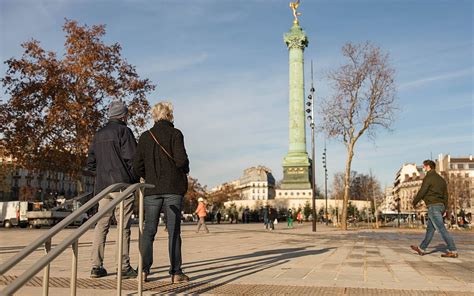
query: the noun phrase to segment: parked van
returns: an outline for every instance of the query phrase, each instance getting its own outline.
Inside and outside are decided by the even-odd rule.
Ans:
[[[0,202],[0,225],[6,228],[11,228],[9,227],[15,226],[26,227],[28,224],[27,212],[28,210],[28,202],[21,201],[9,201],[7,202]]]

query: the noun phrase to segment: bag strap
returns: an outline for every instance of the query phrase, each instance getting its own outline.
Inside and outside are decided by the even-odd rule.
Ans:
[[[169,158],[175,163],[175,161],[173,157],[168,152],[160,143],[150,129],[149,132],[150,134],[154,140],[160,147]]]

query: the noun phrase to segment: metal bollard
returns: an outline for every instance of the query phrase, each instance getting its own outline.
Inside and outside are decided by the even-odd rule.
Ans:
[[[142,296],[143,288],[143,245],[142,241],[143,237],[143,233],[144,211],[144,189],[139,189],[138,193],[139,201],[139,236],[138,240],[139,248],[138,271],[138,296]]]
[[[49,264],[44,268],[43,285],[43,296],[48,296],[49,292],[49,288],[50,270],[50,264]],[[50,239],[46,241],[44,245],[45,253],[47,254],[51,249],[51,239]]]
[[[122,285],[122,268],[123,240],[124,218],[124,201],[122,201],[121,203],[120,201],[119,212],[119,219],[117,227],[118,227],[118,239],[117,270],[117,295],[119,296],[121,295]]]
[[[77,279],[78,259],[78,240],[77,240],[71,245],[72,249],[72,260],[71,279],[70,284],[71,296],[76,296],[77,286]]]

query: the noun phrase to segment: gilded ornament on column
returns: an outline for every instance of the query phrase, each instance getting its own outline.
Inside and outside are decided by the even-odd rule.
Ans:
[[[301,14],[301,13],[296,11],[297,7],[298,8],[300,1],[301,0],[297,0],[297,1],[289,3],[289,7],[292,9],[294,18],[293,24],[295,25],[299,25],[298,16],[302,15]]]

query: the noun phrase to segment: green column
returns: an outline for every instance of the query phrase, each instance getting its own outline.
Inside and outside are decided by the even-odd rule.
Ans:
[[[299,25],[295,24],[284,36],[284,40],[288,48],[289,54],[289,148],[287,156],[284,158],[283,163],[284,176],[282,184],[282,189],[307,189],[311,188],[309,170],[310,165],[306,149],[305,118],[306,120],[305,109],[304,80],[304,49],[308,44],[308,39],[305,33]]]

